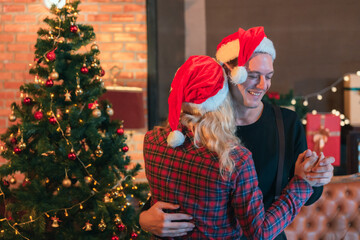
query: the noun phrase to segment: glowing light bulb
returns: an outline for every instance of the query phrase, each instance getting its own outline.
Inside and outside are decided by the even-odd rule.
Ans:
[[[337,111],[335,110],[337,109],[332,109],[331,113],[335,115]]]
[[[348,75],[344,76],[343,80],[345,81],[349,81],[349,79],[350,79]]]
[[[344,122],[346,125],[349,125],[350,123],[349,119],[345,119]]]
[[[317,110],[313,109],[315,110],[312,110],[312,113],[313,115],[317,114]]]
[[[337,88],[336,87],[332,87],[331,90],[332,92],[336,92],[337,90]]]
[[[343,119],[341,120],[345,119],[345,115],[344,114],[340,114],[340,119]]]
[[[308,101],[306,100],[304,100],[303,103],[304,106],[308,106]]]
[[[302,124],[305,125],[307,124],[307,120],[306,119],[302,119]]]
[[[292,105],[295,105],[296,104],[296,100],[294,99],[292,99],[291,102]]]
[[[341,121],[340,124],[341,126],[345,126],[345,125],[344,121]]]
[[[317,97],[318,100],[322,100],[323,99],[322,95],[318,94]]]
[[[356,73],[359,77],[360,75],[360,71],[357,71]]]

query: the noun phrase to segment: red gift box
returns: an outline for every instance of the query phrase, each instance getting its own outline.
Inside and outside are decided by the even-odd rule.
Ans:
[[[106,87],[107,91],[100,97],[100,100],[108,100],[112,105],[114,112],[113,116],[111,116],[111,120],[123,120],[124,122],[123,124],[125,129],[138,129],[145,128],[145,116],[143,100],[143,92],[141,88],[131,87],[116,86],[114,87]]]
[[[341,131],[340,122],[340,117],[330,113],[328,114],[307,114],[307,121],[306,130],[307,142],[309,149],[315,151],[319,155],[321,151],[326,156],[333,156],[335,159],[334,166],[340,166],[340,129]]]

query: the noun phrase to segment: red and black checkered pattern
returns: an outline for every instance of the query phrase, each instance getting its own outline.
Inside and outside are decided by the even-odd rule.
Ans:
[[[149,182],[152,196],[152,204],[158,201],[163,201],[181,205],[179,211],[192,215],[196,228],[182,239],[239,239],[241,235],[251,236],[250,239],[273,239],[289,224],[312,193],[312,187],[299,177],[294,177],[285,189],[282,195],[265,213],[262,198],[262,194],[259,188],[256,174],[251,154],[246,148],[239,146],[231,152],[230,156],[236,163],[235,171],[229,179],[225,180],[221,177],[219,170],[219,163],[217,154],[204,148],[196,148],[193,143],[193,133],[184,128],[182,130],[187,139],[182,146],[175,148],[168,147],[166,139],[171,129],[158,128],[146,133],[144,141],[144,154],[146,175]]]

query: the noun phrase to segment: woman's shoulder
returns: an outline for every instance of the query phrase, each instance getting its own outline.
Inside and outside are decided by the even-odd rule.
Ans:
[[[241,164],[246,161],[250,158],[251,158],[251,154],[250,150],[245,147],[242,145],[236,145],[230,152],[230,157],[234,160],[236,165]]]
[[[157,143],[158,144],[163,141],[166,141],[166,139],[168,135],[170,132],[170,128],[166,127],[155,127],[151,130],[150,130],[145,134],[144,139],[145,142]]]

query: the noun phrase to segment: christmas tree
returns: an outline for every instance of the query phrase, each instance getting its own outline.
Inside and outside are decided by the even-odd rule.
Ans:
[[[148,192],[147,184],[134,184],[134,177],[140,169],[140,164],[130,166],[130,158],[126,154],[128,148],[121,121],[113,121],[109,119],[113,112],[110,101],[99,101],[99,97],[106,91],[102,79],[105,73],[100,64],[98,45],[94,42],[95,36],[92,26],[77,23],[79,0],[72,3],[68,2],[60,9],[53,5],[51,9],[52,16],[44,20],[48,28],[39,28],[34,61],[29,72],[34,76],[34,82],[21,85],[20,90],[22,99],[20,103],[12,103],[9,119],[15,123],[1,137],[3,144],[1,154],[8,162],[0,167],[0,200],[3,207],[0,219],[0,231],[1,239],[87,239],[148,239],[146,233],[142,231],[138,224],[138,215],[139,205],[146,200]],[[25,179],[17,186],[14,174],[21,172]]]

